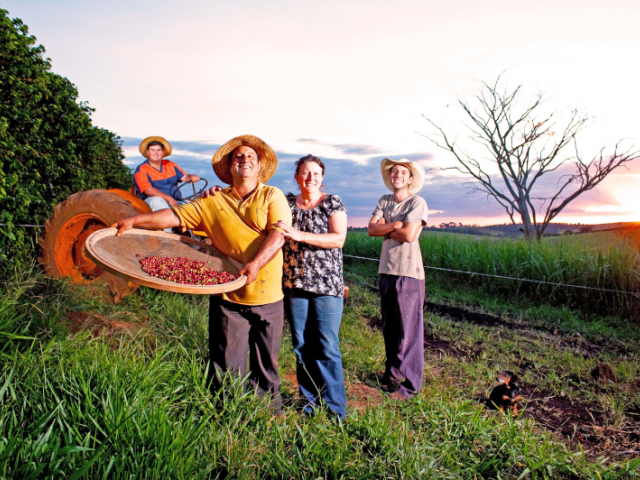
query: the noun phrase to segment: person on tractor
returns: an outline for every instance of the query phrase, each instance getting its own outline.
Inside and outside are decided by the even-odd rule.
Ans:
[[[164,159],[172,153],[172,147],[167,140],[159,136],[152,136],[144,139],[139,146],[140,153],[148,159],[136,168],[134,174],[134,185],[137,195],[146,202],[153,212],[177,206],[188,202],[182,200],[182,195],[178,188],[178,184],[182,182],[196,182],[200,180],[199,176],[192,174],[188,174],[174,162]]]

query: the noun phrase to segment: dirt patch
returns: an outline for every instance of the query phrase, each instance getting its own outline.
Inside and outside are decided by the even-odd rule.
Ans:
[[[384,398],[382,392],[378,389],[366,385],[361,383],[346,383],[349,406],[350,408],[354,408],[361,411],[367,410],[370,406],[382,403],[384,402]]]
[[[462,308],[428,302],[425,302],[425,310],[440,316],[445,316],[449,319],[456,322],[464,322],[486,327],[497,328],[504,328],[510,330],[518,330],[525,334],[530,334],[531,331],[540,332],[552,341],[556,339],[558,331],[554,329],[542,326],[526,325],[506,321],[497,316],[489,314],[475,312]],[[572,350],[586,358],[592,358],[602,353],[603,349],[617,352],[621,354],[625,354],[629,353],[627,346],[617,344],[604,340],[597,342],[589,342],[578,333],[572,336],[561,340],[557,345],[562,348]],[[382,320],[378,319],[374,321],[369,322],[373,325],[378,325]]]
[[[283,381],[283,383],[293,390],[297,392],[299,389],[299,385],[297,379],[297,375],[295,374],[284,374],[286,375],[281,375],[281,377]]]
[[[368,319],[367,317],[367,322],[370,328],[374,330],[382,330],[383,326],[382,318],[380,317],[369,317]]]
[[[384,402],[383,393],[378,389],[359,382],[357,383],[351,383],[345,382],[346,391],[348,400],[348,408],[363,411],[367,410],[370,406],[380,404]],[[294,407],[301,410],[306,404],[305,400],[300,396],[298,383],[296,373],[292,374],[285,374],[281,375],[282,383],[285,388],[282,391],[284,404],[289,407]]]
[[[593,434],[593,430],[589,427],[601,422],[599,415],[591,410],[585,405],[575,404],[566,398],[562,398],[539,391],[533,384],[523,384],[521,391],[523,398],[522,405],[525,409],[524,416],[532,418],[540,425],[546,429],[568,439],[572,442],[580,442],[585,449],[593,450],[599,442]]]
[[[504,327],[510,329],[519,329],[524,328],[518,325],[506,322],[498,317],[492,315],[474,312],[461,308],[429,302],[425,302],[424,306],[425,310],[440,316],[446,316],[450,319],[457,322],[466,322],[479,325],[493,327]],[[368,318],[368,325],[373,329],[381,330],[383,326],[381,317]],[[439,347],[432,342],[428,342],[425,337],[425,347],[430,346]],[[441,341],[433,340],[436,342],[443,342]],[[446,346],[442,345],[443,349]]]
[[[610,382],[617,383],[616,375],[611,366],[605,363],[601,363],[594,368],[591,372],[592,378],[601,384],[605,384]]]
[[[148,327],[144,324],[112,320],[103,315],[89,312],[70,312],[67,316],[67,325],[72,334],[77,334],[82,331],[88,331],[93,338],[107,336],[111,337],[115,335],[124,333],[135,334],[148,330]]]
[[[527,384],[522,384],[521,394],[523,398],[521,405],[524,409],[523,415],[535,420],[537,424],[565,439],[572,445],[576,446],[579,442],[585,450],[594,455],[605,453],[610,456],[624,458],[626,452],[636,452],[640,450],[640,422],[628,417],[625,428],[618,429],[608,425],[596,405],[589,405],[573,402],[569,399],[556,396],[538,390],[535,385]]]
[[[424,346],[425,352],[441,356],[446,355],[452,356],[458,358],[465,358],[469,360],[476,360],[482,351],[480,349],[464,351],[455,346],[451,342],[444,340],[437,339],[433,334],[425,334],[424,341]]]
[[[462,308],[439,304],[426,301],[424,305],[425,310],[440,316],[446,316],[455,321],[460,322],[464,321],[470,323],[483,326],[496,327],[504,327],[508,329],[517,329],[522,328],[521,326],[511,323],[505,321],[496,316],[488,314],[473,312]]]
[[[293,408],[301,412],[306,404],[304,397],[300,394],[299,385],[297,380],[297,376],[294,372],[290,374],[280,374],[281,382],[280,391],[284,407]]]
[[[574,350],[578,353],[588,358],[592,358],[598,355],[602,352],[603,346],[588,342],[581,337],[578,335],[573,337],[567,338],[559,342],[558,346],[565,349]]]
[[[448,341],[439,339],[432,334],[424,334],[424,350],[430,354],[440,355],[438,356],[447,355],[459,358],[466,358],[472,360],[476,360],[482,351],[483,350],[479,349],[465,351],[461,350]],[[375,330],[382,330],[382,322],[380,318],[369,318],[368,323],[370,327]]]
[[[636,394],[640,392],[640,378],[636,378],[636,379],[628,383],[624,384],[620,384],[620,388],[630,393],[635,394]],[[640,407],[637,412],[634,412],[640,415]]]

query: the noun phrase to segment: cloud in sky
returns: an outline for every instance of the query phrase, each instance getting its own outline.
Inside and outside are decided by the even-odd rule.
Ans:
[[[640,3],[627,0],[583,0],[577,9],[573,2],[552,0],[521,2],[458,0],[445,2],[362,0],[313,2],[238,0],[180,0],[85,2],[78,0],[4,0],[2,5],[12,16],[21,18],[46,49],[54,70],[78,86],[80,97],[94,108],[93,123],[132,140],[155,134],[174,140],[174,158],[211,175],[208,159],[225,140],[247,132],[265,138],[280,154],[283,166],[310,151],[329,162],[328,188],[350,198],[350,217],[370,215],[370,205],[384,192],[377,165],[382,157],[413,159],[426,168],[450,164],[445,154],[419,135],[429,129],[423,114],[456,135],[464,134],[453,108],[457,98],[477,94],[481,81],[491,82],[503,71],[508,84],[549,91],[548,106],[553,110],[580,106],[597,119],[579,144],[585,154],[624,137],[638,137],[640,122],[634,106],[639,105],[640,41],[637,31]],[[506,221],[505,213],[493,202],[486,203],[479,195],[467,194],[463,178],[452,172],[431,171],[423,194],[433,210],[443,211],[432,217],[463,221]],[[563,217],[599,220],[616,213],[585,208],[614,205],[640,216],[635,184],[620,174],[572,204]],[[285,169],[273,178],[285,189],[294,189],[290,172]],[[137,144],[126,146],[129,164],[138,162]],[[550,176],[542,187],[554,186]]]
[[[152,3],[115,0],[108,2],[5,0],[2,7],[25,21],[52,58],[54,71],[70,78],[79,88],[81,98],[96,108],[95,123],[125,136],[141,137],[152,132],[184,140],[212,139],[215,143],[249,131],[269,140],[279,148],[300,138],[313,138],[337,145],[368,145],[390,154],[424,150],[424,140],[414,133],[425,128],[421,113],[439,119],[446,116],[446,107],[456,96],[476,92],[479,80],[491,81],[505,69],[514,82],[551,90],[553,105],[582,105],[600,120],[594,138],[634,136],[640,127],[632,106],[640,103],[636,82],[640,49],[635,23],[640,13],[640,2],[584,0],[577,9],[571,3],[546,0],[505,4],[503,0],[435,2],[409,0],[393,4],[380,0],[294,2],[290,0],[254,1],[158,0]]]
[[[352,144],[332,144],[315,139],[307,138],[297,140],[296,142],[314,145],[318,145],[332,148],[342,153],[349,155],[373,155],[382,153],[384,150],[378,147],[372,145]]]

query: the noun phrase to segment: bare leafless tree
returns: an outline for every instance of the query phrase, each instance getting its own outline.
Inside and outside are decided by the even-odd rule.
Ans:
[[[423,135],[439,147],[452,153],[457,165],[452,168],[472,177],[473,189],[495,199],[506,210],[515,226],[519,216],[525,239],[540,239],[550,222],[572,201],[585,192],[594,188],[604,180],[608,174],[638,158],[638,151],[633,148],[623,149],[621,140],[613,147],[613,152],[606,154],[603,147],[591,161],[582,160],[577,147],[577,136],[590,120],[576,109],[565,113],[543,113],[544,94],[540,92],[524,100],[521,85],[510,91],[500,85],[501,77],[492,85],[483,82],[483,89],[469,101],[458,98],[458,103],[471,122],[465,124],[469,139],[482,148],[473,153],[458,144],[457,139],[445,133],[443,129],[427,117],[424,118],[435,128],[435,133]],[[540,187],[539,179],[568,163],[574,163],[575,173],[561,176],[555,193],[550,195],[534,195],[534,187]],[[487,162],[495,164],[499,173],[490,173]]]

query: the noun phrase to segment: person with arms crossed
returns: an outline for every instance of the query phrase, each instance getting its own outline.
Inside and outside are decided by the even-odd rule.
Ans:
[[[261,396],[270,395],[272,409],[275,415],[282,414],[282,402],[279,392],[278,356],[281,344],[284,311],[283,306],[282,278],[283,258],[281,250],[285,237],[276,224],[279,220],[291,224],[291,212],[284,194],[279,189],[263,184],[275,173],[278,161],[276,153],[264,142],[255,136],[243,135],[230,140],[217,151],[212,162],[215,173],[228,187],[206,198],[200,198],[188,204],[148,214],[139,215],[117,222],[118,234],[132,227],[155,229],[177,227],[205,232],[214,246],[222,253],[244,264],[240,273],[247,276],[246,287],[210,298],[209,326],[210,367],[212,371],[212,386],[215,391],[220,390],[226,373],[243,378],[248,374],[250,385]]]
[[[425,276],[419,242],[420,232],[427,223],[428,208],[425,200],[417,195],[424,183],[424,169],[418,163],[403,159],[396,161],[385,158],[381,163],[381,170],[384,183],[393,193],[381,197],[368,225],[368,236],[384,236],[379,267],[382,322],[386,356],[385,371],[382,380],[383,387],[391,393],[390,397],[400,401],[415,396],[422,386],[424,365],[424,337],[423,308],[425,293]]]

